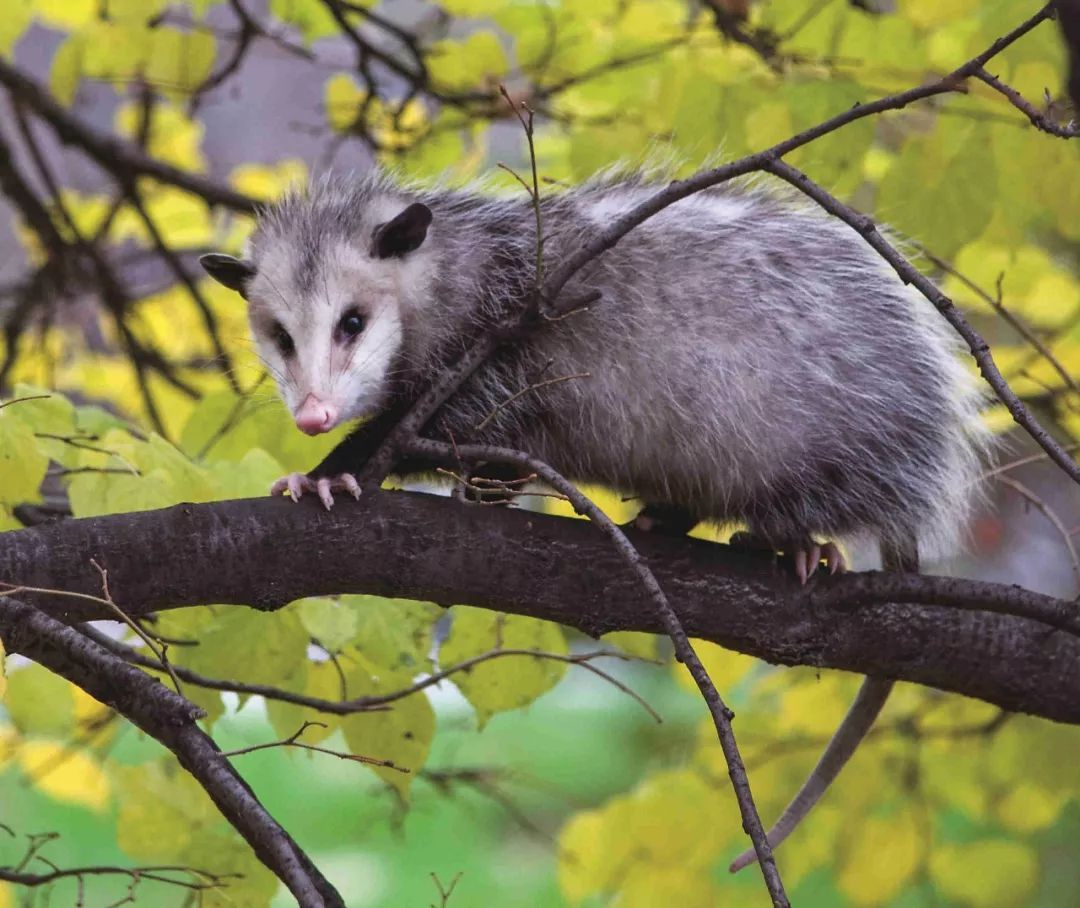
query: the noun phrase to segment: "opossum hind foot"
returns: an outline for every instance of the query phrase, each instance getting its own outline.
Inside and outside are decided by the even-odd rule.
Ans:
[[[737,547],[754,550],[775,551],[778,547],[791,556],[796,575],[803,586],[816,571],[823,560],[830,574],[847,571],[848,565],[842,552],[834,542],[818,543],[808,537],[791,543],[775,546],[759,534],[743,531],[735,534],[731,537],[730,544]]]
[[[334,501],[333,492],[338,491],[346,491],[359,501],[361,494],[361,488],[355,476],[348,473],[343,473],[333,477],[314,478],[306,474],[295,472],[274,482],[270,491],[271,496],[277,496],[287,491],[294,502],[298,501],[305,492],[312,492],[317,494],[324,507],[329,510],[333,507]]]
[[[843,554],[835,543],[829,542],[820,545],[812,540],[806,540],[791,547],[791,552],[796,574],[801,584],[805,585],[809,577],[817,570],[820,563],[824,560],[830,574],[846,571],[848,566]]]

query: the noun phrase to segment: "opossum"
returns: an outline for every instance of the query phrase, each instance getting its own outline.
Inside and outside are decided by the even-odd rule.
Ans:
[[[580,270],[563,291],[569,300],[599,294],[599,302],[503,347],[445,406],[430,431],[443,438],[526,450],[575,481],[599,484],[643,500],[648,513],[687,514],[686,527],[700,520],[744,523],[756,539],[791,555],[802,583],[825,561],[832,572],[845,566],[836,543],[873,535],[885,552],[914,554],[915,546],[940,552],[955,545],[966,520],[985,437],[979,418],[981,397],[940,317],[926,301],[909,291],[852,229],[811,207],[751,186],[727,186],[699,192],[659,212]],[[357,179],[325,178],[262,212],[244,260],[214,253],[201,259],[209,275],[246,296],[255,343],[299,429],[315,435],[354,418],[373,417],[306,476],[295,474],[274,484],[274,493],[315,491],[329,508],[337,489],[360,495],[355,473],[378,437],[426,382],[464,349],[467,340],[529,299],[536,286],[536,228],[529,198],[503,198],[473,190],[420,189],[374,173]],[[647,175],[602,178],[542,199],[543,260],[554,264],[660,186]],[[803,790],[768,837],[774,846],[795,826],[855,750],[883,704],[892,682],[871,677]]]

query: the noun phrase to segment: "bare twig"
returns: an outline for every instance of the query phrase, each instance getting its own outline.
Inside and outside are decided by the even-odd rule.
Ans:
[[[770,846],[756,809],[731,725],[734,714],[726,707],[691,644],[677,616],[651,570],[626,536],[603,511],[549,465],[525,453],[486,445],[450,445],[425,439],[416,439],[406,449],[416,456],[439,459],[457,454],[465,460],[515,464],[536,473],[545,482],[570,499],[576,511],[586,516],[602,531],[637,577],[656,610],[664,628],[674,645],[677,658],[686,665],[708,706],[723,750],[745,828],[751,839],[774,906],[785,906],[789,904]]]
[[[1002,95],[1015,107],[1027,116],[1032,125],[1041,131],[1060,138],[1074,138],[1080,136],[1080,128],[1073,122],[1062,126],[1046,114],[1038,110],[1016,90],[988,72],[983,66],[979,66],[971,73],[977,78]]]
[[[1080,557],[1075,546],[1069,529],[1054,510],[1043,498],[1027,486],[1019,481],[1008,476],[999,474],[994,477],[996,481],[1010,488],[1039,510],[1059,534],[1069,554],[1072,567],[1078,581],[1080,581]]]
[[[399,766],[390,760],[380,759],[361,755],[345,753],[314,745],[303,743],[298,740],[308,728],[315,727],[327,728],[325,723],[313,721],[304,721],[303,725],[291,735],[283,739],[245,747],[229,751],[222,751],[221,756],[229,758],[248,754],[262,750],[281,747],[296,747],[312,752],[320,753],[336,757],[340,759],[387,768],[403,773],[408,774],[411,770]]]
[[[532,383],[510,396],[493,408],[489,414],[475,427],[475,432],[483,429],[504,409],[526,395],[549,386],[575,380],[590,378],[592,373],[585,372],[565,376],[561,376]]]

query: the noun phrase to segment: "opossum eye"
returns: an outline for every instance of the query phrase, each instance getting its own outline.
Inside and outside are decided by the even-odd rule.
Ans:
[[[349,309],[344,313],[339,322],[338,327],[338,331],[343,338],[349,340],[353,339],[363,331],[365,326],[365,320],[358,310],[354,309]]]
[[[291,336],[285,328],[278,322],[274,322],[271,329],[271,335],[274,343],[283,357],[287,358],[293,355],[295,351],[295,344]]]

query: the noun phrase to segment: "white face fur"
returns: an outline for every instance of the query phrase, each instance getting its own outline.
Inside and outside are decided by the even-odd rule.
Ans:
[[[428,295],[432,267],[428,251],[422,247],[432,218],[431,210],[418,202],[404,207],[386,201],[377,213],[387,216],[365,237],[327,237],[313,249],[301,249],[288,234],[260,242],[256,265],[217,253],[203,256],[201,262],[210,275],[247,298],[252,332],[260,357],[272,375],[299,428],[310,434],[325,432],[346,421],[372,414],[385,402],[395,361],[403,343],[403,311]]]
[[[263,263],[247,288],[252,333],[262,360],[276,380],[283,399],[301,427],[312,434],[328,430],[343,422],[370,414],[381,405],[392,365],[403,340],[400,301],[401,259],[373,259],[343,242],[323,252],[314,284],[305,293],[294,283],[290,249],[264,250],[260,257]],[[304,410],[305,403],[325,408],[326,421],[320,424]]]

